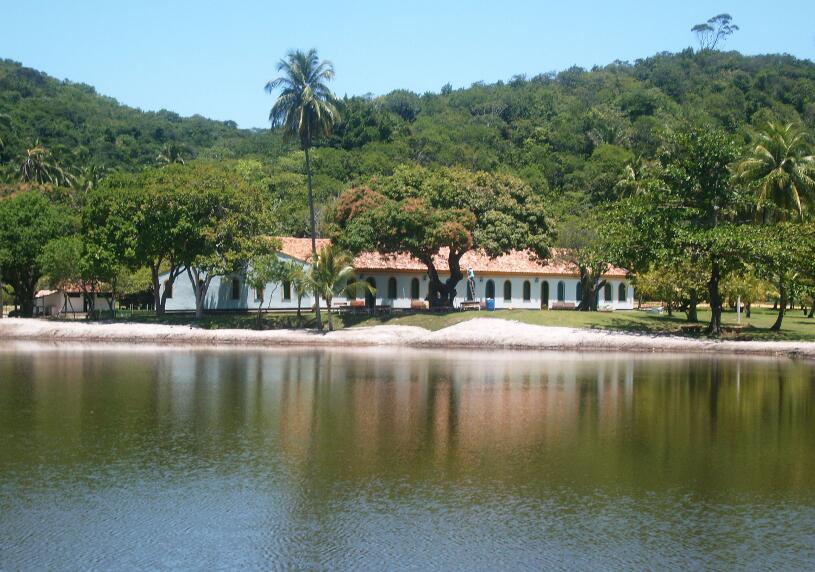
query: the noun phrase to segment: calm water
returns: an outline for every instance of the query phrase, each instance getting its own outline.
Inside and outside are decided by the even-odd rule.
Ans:
[[[815,569],[815,368],[802,362],[727,358],[537,353],[288,350],[284,352],[157,349],[135,351],[18,345],[0,350],[0,569],[259,568],[487,569],[552,568],[622,568]]]

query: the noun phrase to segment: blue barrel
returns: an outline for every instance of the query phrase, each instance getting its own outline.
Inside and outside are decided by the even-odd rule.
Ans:
[[[495,309],[495,300],[492,298],[487,298],[486,301],[486,310],[489,311],[494,311]]]

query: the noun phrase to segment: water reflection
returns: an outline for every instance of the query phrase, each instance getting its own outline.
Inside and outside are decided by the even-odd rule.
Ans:
[[[0,568],[75,564],[165,566],[182,563],[248,565],[392,567],[517,565],[632,566],[705,566],[757,558],[764,564],[800,562],[815,556],[815,379],[809,363],[763,359],[597,354],[399,351],[260,350],[256,351],[183,350],[125,351],[20,346],[0,353],[0,510]],[[116,532],[121,538],[100,542],[99,531]],[[774,551],[765,548],[782,531],[788,532]],[[108,547],[128,548],[131,561]],[[50,524],[36,529],[34,518]]]

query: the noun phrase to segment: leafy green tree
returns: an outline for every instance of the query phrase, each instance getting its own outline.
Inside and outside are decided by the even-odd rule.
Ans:
[[[364,281],[355,280],[355,271],[352,264],[353,260],[351,256],[332,244],[322,247],[317,258],[308,275],[311,288],[316,300],[319,295],[325,300],[328,319],[329,332],[334,330],[332,304],[334,297],[338,295],[350,296],[357,292],[360,288],[375,296],[376,290],[371,285]]]
[[[4,278],[14,288],[23,316],[30,317],[33,313],[33,302],[37,284],[44,272],[38,261],[45,245],[52,240],[70,233],[73,225],[66,211],[51,203],[40,190],[27,190],[8,198],[0,200],[0,253],[2,253]]]
[[[247,267],[246,280],[248,285],[263,295],[259,301],[256,320],[258,329],[261,327],[264,297],[268,296],[268,305],[267,310],[271,305],[273,295],[280,283],[289,279],[289,274],[285,264],[275,253],[264,253],[255,256],[251,259]],[[268,284],[272,284],[272,290],[267,290]]]
[[[253,185],[229,166],[196,162],[178,167],[186,185],[176,189],[178,222],[172,236],[177,245],[178,258],[190,280],[196,302],[196,320],[203,317],[206,294],[213,278],[242,271],[250,258],[269,249],[268,232],[272,229],[271,216],[260,189]]]
[[[311,49],[307,53],[299,50],[290,52],[285,59],[278,62],[277,71],[283,75],[266,83],[266,91],[272,93],[279,88],[281,92],[272,107],[269,117],[274,127],[282,127],[285,133],[298,138],[305,155],[312,248],[312,257],[316,256],[317,225],[312,186],[312,174],[309,152],[316,139],[330,135],[333,125],[338,119],[339,114],[335,105],[335,98],[326,83],[334,78],[333,64],[326,60],[320,61],[316,49]],[[318,329],[322,328],[319,306],[319,299],[316,299],[316,320]]]
[[[757,134],[755,145],[750,149],[748,156],[737,165],[735,171],[738,180],[756,190],[758,206],[764,213],[764,220],[769,220],[771,208],[777,220],[787,220],[792,213],[802,219],[804,215],[804,203],[812,204],[815,197],[815,157],[807,140],[806,133],[791,124],[784,125],[771,122]]]
[[[738,26],[732,23],[732,17],[728,14],[725,13],[714,16],[705,22],[696,25],[690,30],[695,33],[701,50],[713,50],[721,43],[734,33],[739,30]]]
[[[345,191],[338,200],[337,217],[341,242],[353,252],[376,250],[383,253],[407,252],[426,265],[429,279],[429,301],[435,307],[452,305],[458,283],[463,277],[460,266],[461,256],[473,249],[482,249],[490,256],[496,256],[514,249],[530,249],[534,255],[547,256],[550,243],[550,230],[542,200],[522,181],[516,177],[482,172],[473,173],[459,168],[431,170],[420,167],[399,167],[392,177],[372,179],[367,187],[355,187]],[[444,257],[450,275],[442,280],[437,264],[438,257]]]

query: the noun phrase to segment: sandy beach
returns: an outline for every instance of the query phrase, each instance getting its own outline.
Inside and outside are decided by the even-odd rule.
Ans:
[[[0,320],[0,340],[24,340],[137,344],[284,346],[323,346],[346,347],[386,346],[478,349],[520,349],[581,351],[682,352],[723,353],[796,357],[815,360],[815,342],[720,341],[691,339],[677,336],[659,336],[584,329],[539,326],[492,318],[473,319],[436,331],[430,331],[419,327],[387,325],[353,328],[327,333],[299,330],[274,330],[260,331],[236,329],[206,330],[188,326],[112,323],[61,322],[42,320],[6,318]]]

